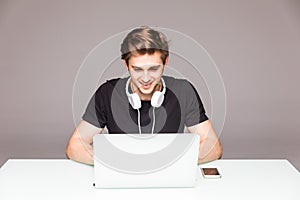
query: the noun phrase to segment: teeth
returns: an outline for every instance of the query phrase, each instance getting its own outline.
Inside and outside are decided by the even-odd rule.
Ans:
[[[150,84],[142,84],[142,86],[148,86],[152,84]]]

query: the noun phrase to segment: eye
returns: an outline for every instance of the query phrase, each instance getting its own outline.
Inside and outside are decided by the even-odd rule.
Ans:
[[[153,67],[149,68],[149,71],[157,71],[159,67],[157,66],[155,67]]]
[[[133,71],[140,72],[143,70],[141,68],[132,68],[135,70]]]

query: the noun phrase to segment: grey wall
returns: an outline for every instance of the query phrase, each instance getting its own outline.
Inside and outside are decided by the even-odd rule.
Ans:
[[[227,112],[225,125],[220,138],[224,148],[224,158],[287,158],[300,170],[300,141],[299,115],[300,111],[299,77],[300,69],[300,2],[296,0],[202,1],[182,1],[178,3],[163,1],[126,1],[40,1],[36,0],[20,1],[0,0],[0,65],[1,69],[0,82],[1,99],[0,110],[0,167],[8,158],[65,158],[65,146],[74,129],[72,113],[72,89],[76,74],[85,56],[100,42],[114,34],[145,24],[177,30],[190,36],[203,45],[217,64],[225,84],[227,96]]]

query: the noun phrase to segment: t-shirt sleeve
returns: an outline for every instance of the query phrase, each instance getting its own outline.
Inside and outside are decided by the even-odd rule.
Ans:
[[[82,119],[95,126],[100,128],[104,128],[105,127],[107,122],[106,121],[105,107],[104,105],[102,88],[100,87],[92,97],[89,102],[86,109],[84,115],[83,113]]]
[[[206,115],[206,112],[203,105],[199,95],[198,93],[192,84],[188,82],[186,85],[187,89],[186,87],[187,94],[186,92],[186,109],[185,107],[186,112],[185,121],[185,125],[189,127],[200,123],[209,119],[208,118]]]

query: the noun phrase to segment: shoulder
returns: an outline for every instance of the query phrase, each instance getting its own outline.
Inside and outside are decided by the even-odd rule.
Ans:
[[[170,89],[170,90],[177,91],[182,91],[182,90],[186,91],[192,89],[193,89],[193,88],[192,84],[188,81],[189,80],[177,78],[169,76],[163,76],[163,80],[164,79],[166,83],[166,87]]]
[[[106,82],[104,82],[101,86],[100,84],[100,88],[110,87],[114,87],[118,82],[119,80],[120,82],[121,78],[113,78],[115,79],[106,80]]]
[[[102,83],[97,90],[96,93],[111,93],[114,89],[119,88],[121,89],[125,88],[127,78],[113,78],[115,79],[106,80],[106,82]]]

